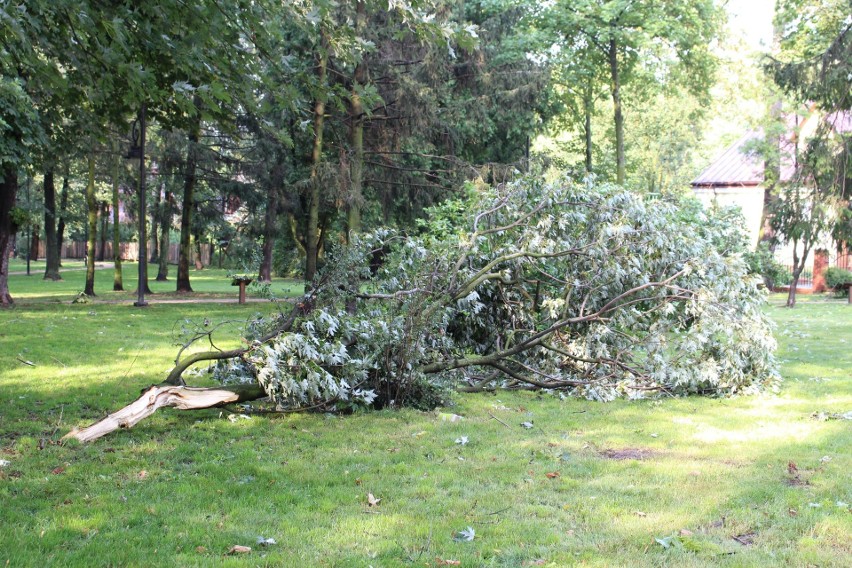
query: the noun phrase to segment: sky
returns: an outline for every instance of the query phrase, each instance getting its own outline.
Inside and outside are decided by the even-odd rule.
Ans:
[[[766,50],[771,46],[772,30],[772,22],[775,0],[728,0],[726,6],[729,16],[729,24],[733,32],[739,34],[753,49]]]

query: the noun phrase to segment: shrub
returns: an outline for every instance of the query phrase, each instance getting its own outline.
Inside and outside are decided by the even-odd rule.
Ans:
[[[852,284],[852,271],[847,270],[836,267],[831,267],[826,270],[825,277],[827,287],[834,290],[839,295],[847,295]]]
[[[767,243],[759,243],[756,250],[745,254],[745,258],[749,273],[757,275],[761,277],[766,288],[771,290],[779,286],[789,285],[793,279],[788,269],[776,260]]]

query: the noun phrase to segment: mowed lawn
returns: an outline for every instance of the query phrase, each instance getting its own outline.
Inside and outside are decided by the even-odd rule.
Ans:
[[[184,412],[168,409],[137,425],[87,445],[55,443],[72,427],[84,426],[135,399],[142,388],[162,380],[177,351],[175,333],[194,320],[226,321],[221,348],[236,346],[235,333],[247,319],[275,309],[272,304],[154,304],[140,311],[125,304],[49,302],[32,291],[20,294],[17,308],[0,312],[0,530],[0,566],[577,566],[849,566],[852,548],[852,305],[822,297],[804,298],[795,310],[782,309],[783,298],[773,295],[767,309],[777,326],[784,382],[779,393],[728,399],[689,398],[603,404],[529,393],[455,396],[455,405],[435,412],[385,411],[342,416],[315,414],[235,414],[239,409]],[[252,551],[227,553],[237,544]],[[13,279],[13,293],[27,284]],[[204,376],[192,379],[198,384],[211,384]]]

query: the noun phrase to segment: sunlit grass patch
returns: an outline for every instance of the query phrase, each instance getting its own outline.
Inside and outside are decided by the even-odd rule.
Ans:
[[[134,399],[142,388],[162,380],[177,351],[173,330],[182,320],[234,320],[233,330],[266,305],[154,305],[140,312],[126,305],[21,305],[0,315],[0,458],[9,464],[0,467],[0,561],[12,565],[201,565],[412,566],[457,559],[464,566],[765,566],[798,565],[844,566],[850,554],[852,443],[849,422],[838,417],[852,408],[852,357],[842,340],[852,337],[852,318],[845,304],[810,299],[792,311],[778,308],[775,297],[768,311],[776,321],[785,381],[779,393],[728,399],[688,398],[602,404],[529,393],[457,396],[455,406],[434,412],[387,411],[341,416],[315,414],[259,415],[231,420],[233,410],[161,411],[133,429],[119,431],[89,445],[53,443],[72,426],[83,426]],[[251,554],[225,556],[234,544],[251,546]],[[452,538],[469,527],[476,533],[470,542]],[[259,545],[258,537],[273,538],[277,544]],[[219,344],[224,349],[237,344],[233,338]]]

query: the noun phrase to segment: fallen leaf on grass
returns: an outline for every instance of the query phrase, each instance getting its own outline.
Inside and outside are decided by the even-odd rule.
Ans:
[[[640,517],[647,517],[647,513],[640,511],[635,511],[635,514]]]
[[[438,557],[436,559],[436,565],[441,566],[460,566],[462,561],[457,560],[445,559]]]
[[[226,554],[229,555],[237,554],[250,553],[252,549],[251,547],[239,545],[233,545]]]
[[[545,474],[547,478],[552,479],[559,478],[561,474],[557,471],[555,472],[549,472]]]
[[[691,531],[687,529],[680,529],[679,534],[681,536],[692,536],[694,533]]]
[[[65,467],[61,466],[54,468],[51,473],[55,475],[58,475],[64,472],[65,471]]]
[[[368,493],[367,498],[368,506],[373,507],[378,505],[381,500],[381,498],[376,498],[372,493]]]
[[[197,546],[196,548],[196,552],[200,554],[202,554],[206,552],[206,547],[202,546]]]
[[[137,477],[139,480],[143,480],[147,478],[148,474],[149,473],[145,470],[141,470],[137,475]]]
[[[522,562],[522,566],[541,566],[545,564],[545,560],[543,559],[538,559],[534,560],[530,560]]]
[[[796,517],[797,515],[798,514],[796,509],[791,508],[789,509],[788,510],[788,515],[791,517]]]

